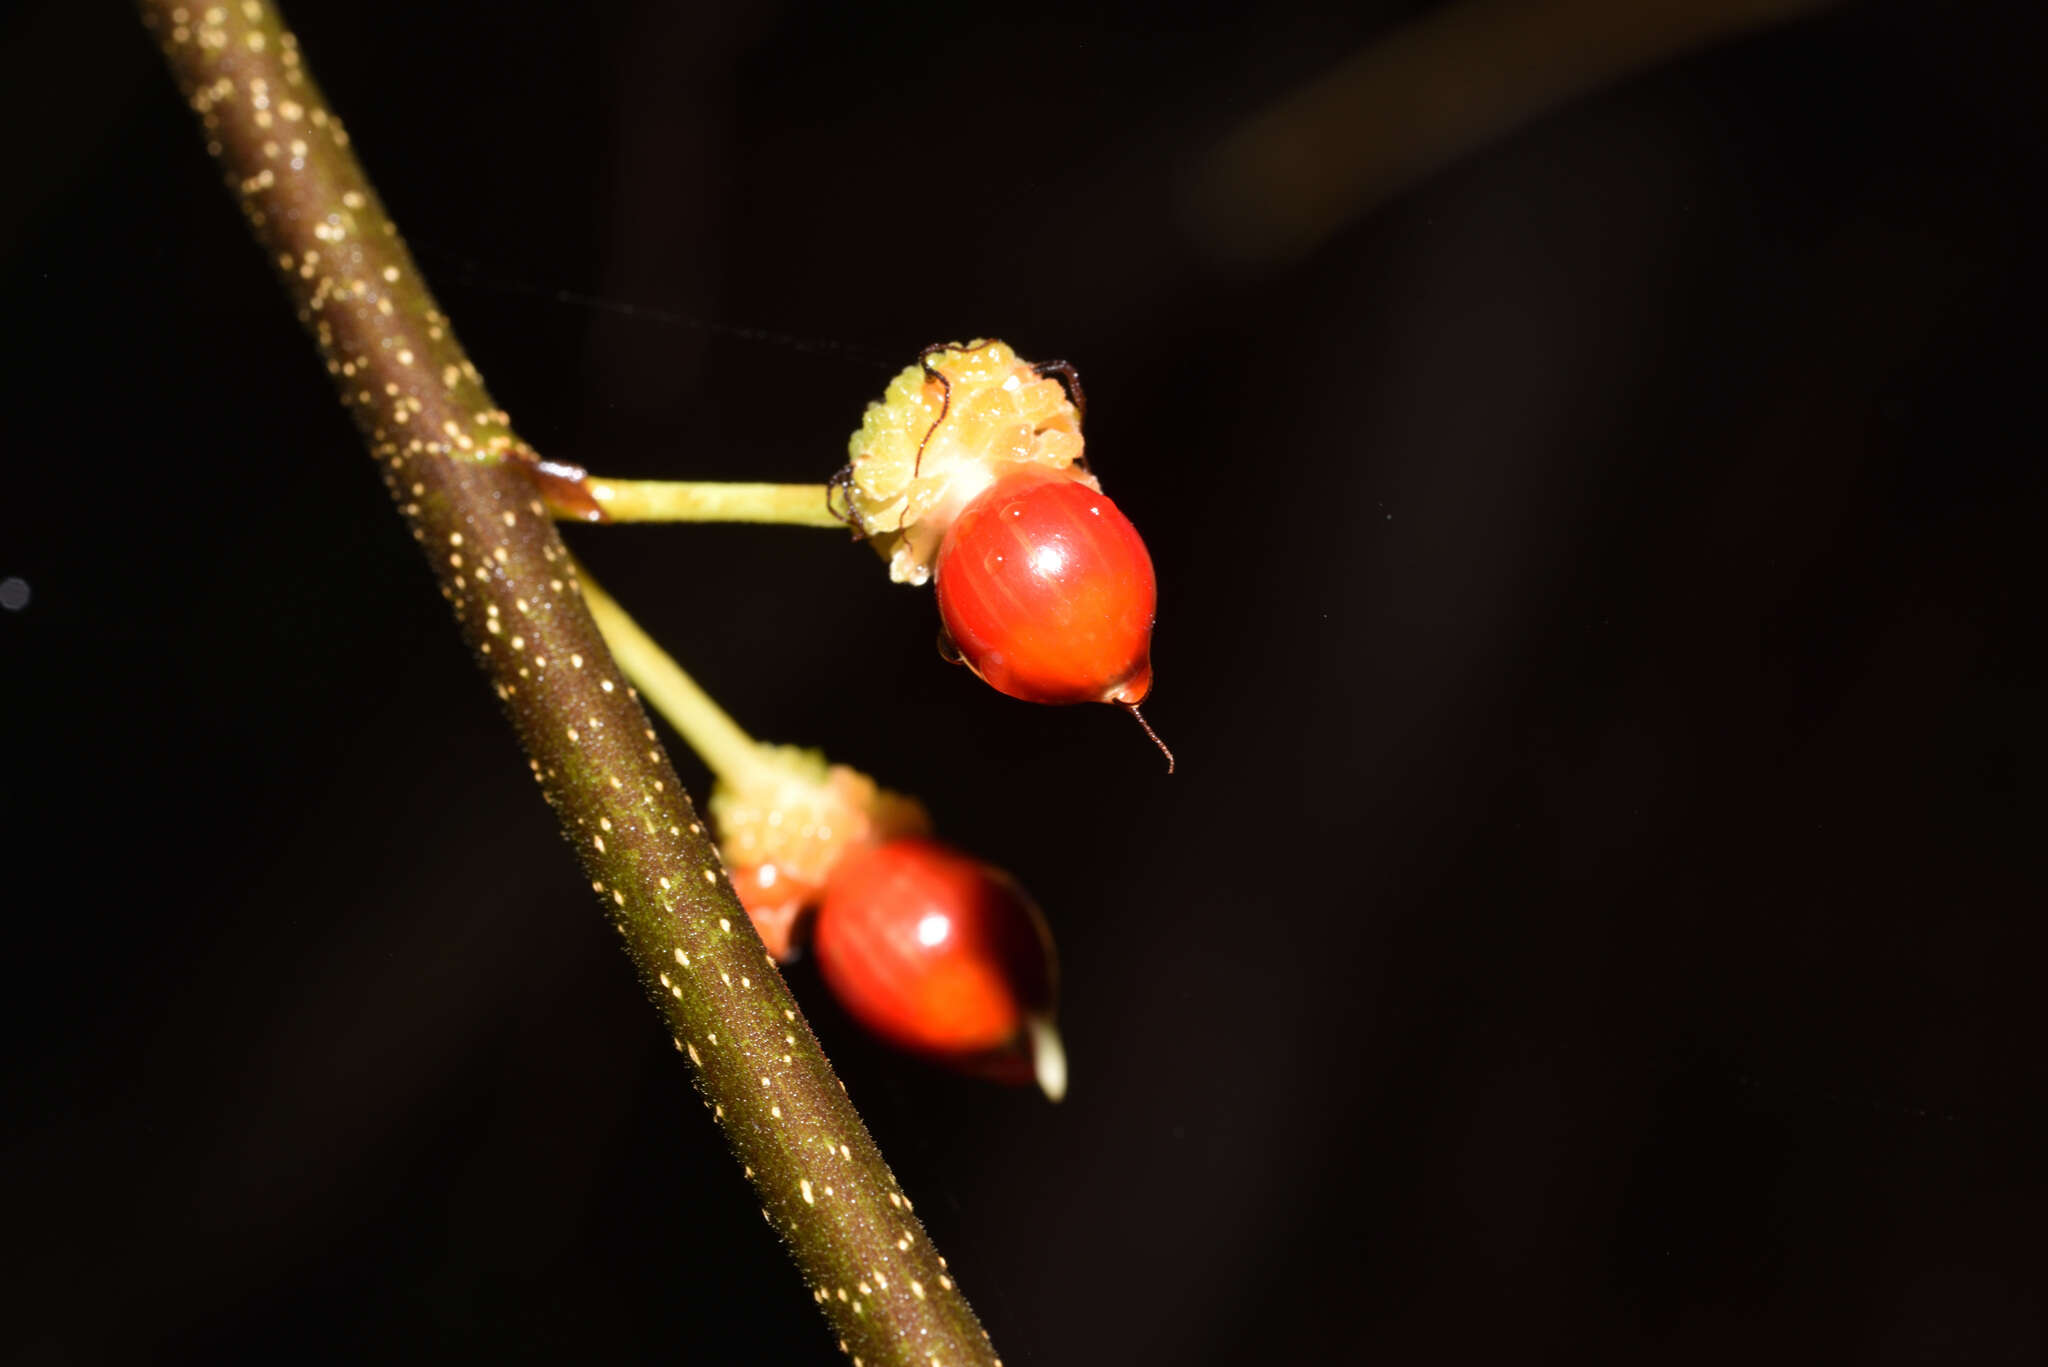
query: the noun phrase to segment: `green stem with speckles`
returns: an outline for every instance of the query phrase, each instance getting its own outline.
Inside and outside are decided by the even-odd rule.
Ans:
[[[525,451],[462,350],[272,5],[255,0],[210,5],[145,0],[139,6],[235,197],[321,355],[527,755],[530,767],[680,1053],[688,1058],[703,1096],[846,1352],[867,1364],[994,1364],[993,1349],[891,1175],[745,915],[653,729],[595,625],[543,493],[543,477]],[[721,1311],[679,1305],[678,1321]]]
[[[828,510],[826,485],[669,481],[614,480],[592,476],[583,485],[607,522],[672,522],[773,524],[844,529],[848,523]]]

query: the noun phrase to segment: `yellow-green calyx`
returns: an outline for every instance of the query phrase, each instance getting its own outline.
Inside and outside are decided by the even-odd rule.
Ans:
[[[1043,376],[1000,341],[980,340],[930,353],[894,377],[882,399],[868,404],[862,426],[849,441],[851,479],[846,492],[853,521],[888,561],[893,580],[921,585],[929,578],[946,527],[1005,467],[1027,462],[1065,469],[1084,453],[1079,414],[1059,381]]]

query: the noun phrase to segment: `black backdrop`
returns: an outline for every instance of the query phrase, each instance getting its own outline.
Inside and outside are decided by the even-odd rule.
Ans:
[[[830,532],[624,528],[574,536],[580,554],[757,734],[820,745],[929,801],[949,837],[1019,872],[1058,930],[1075,1088],[1063,1107],[924,1070],[856,1037],[801,966],[792,977],[865,1115],[1011,1364],[1457,1359],[2030,1361],[2040,1357],[2042,690],[2040,611],[2022,591],[2041,519],[2036,168],[2044,112],[2030,22],[1932,5],[1855,7],[1677,60],[1564,107],[1433,173],[1297,262],[1253,272],[1210,264],[1174,206],[1184,169],[1237,120],[1408,17],[1414,6],[1076,8],[418,4],[292,6],[309,57],[497,395],[540,448],[617,474],[822,479],[865,402],[926,341],[986,332],[1082,368],[1097,472],[1147,534],[1163,580],[1153,720],[1180,753],[1176,777],[1112,710],[1032,710],[935,659],[932,606]],[[7,1362],[554,1359],[831,1362],[831,1344],[689,1088],[320,373],[127,11],[52,1],[7,15],[0,566],[32,595],[0,618],[7,963]],[[551,302],[557,288],[828,345],[792,346]]]

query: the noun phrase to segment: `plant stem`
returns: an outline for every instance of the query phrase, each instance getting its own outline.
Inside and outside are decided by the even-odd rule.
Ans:
[[[588,477],[583,484],[605,520],[617,522],[712,522],[774,524],[844,529],[847,523],[827,508],[827,486],[820,484],[789,484],[622,480]]]
[[[671,723],[719,781],[743,787],[748,777],[761,767],[760,747],[637,623],[578,563],[577,570],[586,604],[622,672],[634,683],[651,705]]]
[[[991,1346],[914,1216],[747,919],[647,717],[604,646],[540,491],[539,478],[510,427],[453,335],[273,7],[259,0],[207,5],[142,0],[140,7],[258,239],[295,305],[527,753],[532,770],[680,1052],[689,1057],[704,1098],[847,1352],[866,1363],[994,1363]]]

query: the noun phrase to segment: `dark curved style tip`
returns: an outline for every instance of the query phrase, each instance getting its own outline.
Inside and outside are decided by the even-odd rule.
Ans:
[[[1174,774],[1176,766],[1174,755],[1142,715],[1137,704],[1126,702],[1116,704],[1123,708],[1140,726],[1166,759],[1168,775]]]

